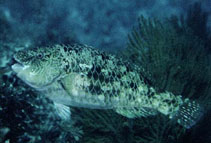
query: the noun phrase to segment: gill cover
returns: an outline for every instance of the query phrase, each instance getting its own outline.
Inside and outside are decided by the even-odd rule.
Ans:
[[[57,54],[54,50],[46,48],[36,48],[34,49],[22,50],[17,52],[14,56],[14,58],[17,63],[13,65],[12,66],[13,71],[16,72],[17,76],[21,79],[26,83],[34,88],[39,89],[40,89],[44,88],[52,83],[60,77],[60,66],[59,68],[60,63],[58,60],[58,51]]]

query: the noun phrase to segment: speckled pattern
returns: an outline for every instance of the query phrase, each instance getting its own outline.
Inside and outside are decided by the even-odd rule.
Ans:
[[[124,61],[114,56],[85,45],[74,44],[69,46],[59,45],[55,45],[54,47],[38,48],[27,51],[19,51],[15,56],[17,61],[21,63],[30,65],[34,75],[39,75],[35,79],[39,79],[39,83],[45,83],[48,85],[47,92],[50,97],[65,98],[65,102],[71,102],[65,104],[75,106],[115,109],[118,113],[131,118],[133,117],[153,115],[160,112],[166,115],[173,116],[176,111],[179,110],[179,106],[183,103],[181,96],[175,96],[172,94],[167,92],[163,93],[156,93],[156,91],[146,83],[142,74],[143,70],[135,65]]]

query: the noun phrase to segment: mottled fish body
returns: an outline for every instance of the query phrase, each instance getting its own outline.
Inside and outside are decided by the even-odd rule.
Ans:
[[[187,128],[189,128],[196,123],[196,121],[202,116],[202,108],[195,102],[188,99],[183,100],[181,96],[176,96],[169,92],[161,93],[157,93],[154,88],[149,86],[145,80],[142,73],[143,71],[141,68],[124,61],[114,56],[85,45],[80,45],[76,44],[69,46],[58,45],[51,47],[29,49],[17,52],[14,56],[15,60],[19,63],[12,65],[13,70],[16,72],[18,77],[34,88],[35,88],[43,93],[55,102],[62,105],[80,107],[100,109],[112,109],[124,116],[131,118],[143,116],[155,115],[159,113],[169,116],[169,118],[176,118],[180,124]]]

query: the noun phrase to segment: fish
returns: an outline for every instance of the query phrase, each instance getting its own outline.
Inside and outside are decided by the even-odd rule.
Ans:
[[[72,45],[57,45],[46,47],[30,48],[21,50],[14,54],[14,59],[16,63],[12,65],[12,69],[18,77],[31,87],[41,92],[45,96],[51,99],[58,108],[58,113],[65,118],[70,117],[66,114],[70,114],[67,107],[77,107],[95,109],[112,109],[117,113],[128,118],[146,117],[161,114],[177,121],[181,125],[186,128],[190,128],[197,123],[203,114],[203,107],[197,102],[172,93],[167,91],[163,92],[157,92],[147,81],[145,76],[143,76],[143,68],[140,67],[114,55],[98,50],[91,46],[80,44],[74,44]]]

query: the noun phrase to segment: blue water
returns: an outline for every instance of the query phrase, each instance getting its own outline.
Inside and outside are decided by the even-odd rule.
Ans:
[[[207,143],[211,142],[211,130],[210,117],[211,97],[210,93],[211,79],[210,65],[211,61],[211,46],[210,42],[211,38],[211,0],[170,0],[157,1],[153,0],[79,0],[0,0],[0,107],[0,142],[23,143],[43,143],[47,142],[58,143],[74,142],[85,143],[134,143],[141,142],[146,143],[150,142],[165,143]],[[26,85],[11,71],[10,66],[14,63],[13,54],[19,50],[26,48],[47,46],[51,46],[57,44],[62,44],[66,45],[75,43],[86,44],[107,52],[119,55],[131,44],[128,35],[132,35],[132,31],[138,31],[139,25],[138,19],[141,16],[151,20],[155,19],[167,25],[169,20],[178,20],[176,25],[171,24],[181,40],[188,41],[187,43],[182,42],[176,46],[190,45],[194,42],[193,47],[198,47],[203,48],[203,54],[199,53],[197,48],[191,48],[190,54],[203,55],[204,59],[198,58],[194,61],[182,61],[185,63],[191,63],[183,67],[179,65],[181,73],[187,69],[192,62],[204,64],[206,59],[206,69],[195,70],[184,73],[180,81],[188,82],[182,90],[174,90],[171,92],[181,93],[187,97],[191,94],[191,98],[199,100],[204,104],[204,115],[200,121],[192,128],[186,130],[174,122],[169,120],[161,115],[156,117],[129,119],[117,114],[113,111],[109,110],[93,110],[77,108],[71,108],[71,121],[62,121],[55,111],[52,101]],[[163,89],[170,89],[178,80],[171,81],[169,77]],[[134,63],[138,63],[140,58],[134,56],[139,53],[129,54]],[[143,39],[150,43],[153,36]],[[173,37],[169,43],[179,42],[174,39],[178,39]],[[185,59],[189,52],[186,52],[181,59]],[[157,73],[156,78],[164,76]],[[152,85],[157,83],[152,79],[148,79],[152,81]],[[171,61],[178,60],[173,55],[168,56],[176,59]],[[165,74],[171,73],[171,67]],[[199,75],[207,70],[206,74]],[[159,34],[158,39],[163,36]],[[183,28],[175,27],[179,25]],[[146,52],[149,47],[146,46]],[[191,41],[194,36],[195,40]],[[151,69],[155,71],[158,69]]]

